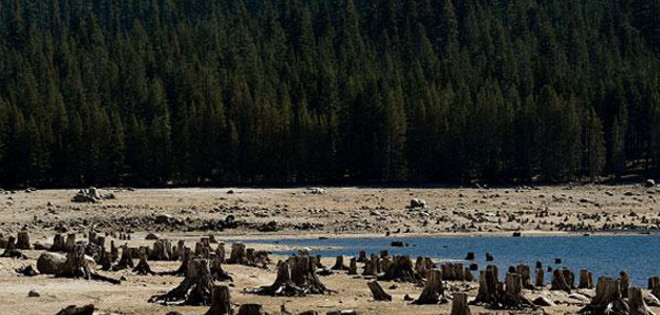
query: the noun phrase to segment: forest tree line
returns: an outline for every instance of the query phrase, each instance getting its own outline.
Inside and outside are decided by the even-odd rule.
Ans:
[[[498,183],[541,181],[558,182],[635,173],[656,177],[660,171],[660,2],[651,0],[115,0],[0,0],[0,187],[20,186],[55,187],[87,185],[237,185],[318,183],[467,182],[476,181]]]

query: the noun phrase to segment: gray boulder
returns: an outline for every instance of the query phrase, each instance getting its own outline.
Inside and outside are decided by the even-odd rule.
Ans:
[[[66,256],[62,254],[49,252],[43,252],[39,257],[37,261],[37,270],[42,274],[46,274],[53,275],[57,274],[66,261]]]

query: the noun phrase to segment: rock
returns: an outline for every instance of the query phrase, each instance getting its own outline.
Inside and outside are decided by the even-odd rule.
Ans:
[[[169,224],[173,221],[173,217],[171,215],[165,214],[157,214],[155,218],[155,223],[158,224]]]
[[[513,233],[513,237],[521,237],[522,235],[522,233],[518,231],[517,231]]]
[[[263,224],[257,228],[261,232],[275,232],[279,230],[278,226],[276,221],[270,221],[270,222],[266,224]]]
[[[410,200],[410,202],[409,207],[413,209],[418,208],[425,208],[426,206],[427,205],[425,200],[416,198],[414,198]]]
[[[95,203],[99,202],[103,199],[98,192],[96,188],[92,187],[88,188],[90,189],[82,189],[73,197],[71,201],[77,203]]]
[[[401,241],[393,241],[392,243],[391,241],[391,246],[394,247],[404,247],[404,243]]]
[[[159,238],[158,236],[152,233],[150,233],[144,238],[147,240],[158,240]]]
[[[66,261],[66,256],[58,253],[48,252],[43,252],[39,257],[37,261],[37,269],[40,273],[45,274],[53,275],[59,273],[60,269]]]
[[[645,183],[645,187],[650,188],[655,187],[656,185],[656,183],[654,179],[647,179]]]
[[[539,297],[534,300],[533,299],[533,304],[538,306],[547,307],[554,307],[555,305],[555,303],[553,302],[548,298],[544,296],[539,296]]]
[[[35,290],[30,290],[28,294],[28,297],[40,297],[40,294]]]

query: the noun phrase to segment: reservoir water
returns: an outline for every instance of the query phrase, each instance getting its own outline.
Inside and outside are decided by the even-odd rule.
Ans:
[[[373,253],[377,254],[383,249],[388,249],[391,255],[408,255],[414,258],[418,256],[427,256],[433,258],[435,262],[454,261],[479,264],[480,271],[488,264],[498,265],[503,277],[509,266],[527,264],[534,270],[537,261],[541,261],[547,272],[547,265],[554,268],[567,267],[573,270],[578,278],[580,269],[586,268],[594,273],[594,282],[601,276],[609,276],[618,278],[621,270],[629,271],[634,285],[646,288],[648,278],[660,274],[660,235],[652,235],[614,235],[585,237],[581,236],[477,237],[449,237],[367,238],[291,239],[271,239],[245,242],[288,245],[297,248],[312,247],[312,254],[321,254],[325,257],[333,257],[338,255],[357,256],[359,250],[366,250],[368,254]],[[468,252],[475,252],[476,261],[471,262],[463,261]],[[401,241],[408,245],[404,247],[390,247],[391,241]],[[494,261],[486,263],[486,252],[494,255]],[[284,255],[293,254],[297,251],[274,252]],[[555,263],[556,258],[562,259],[560,264]],[[546,275],[546,282],[551,279],[551,275]]]

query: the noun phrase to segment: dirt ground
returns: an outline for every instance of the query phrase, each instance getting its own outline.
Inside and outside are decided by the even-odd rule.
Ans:
[[[154,241],[145,241],[148,232],[173,240],[184,239],[191,248],[200,236],[214,235],[218,240],[229,242],[234,239],[281,237],[355,236],[412,235],[509,234],[516,230],[525,233],[589,233],[660,229],[660,189],[629,185],[488,189],[389,189],[360,188],[294,189],[101,189],[102,194],[113,194],[115,198],[92,204],[70,202],[76,190],[59,190],[0,192],[0,233],[6,236],[25,230],[29,232],[31,241],[49,245],[55,233],[86,233],[91,230],[108,234],[107,241],[116,240],[117,232],[131,233],[130,246],[151,245]],[[114,278],[127,277],[120,286],[92,281],[58,279],[45,275],[30,277],[17,276],[15,268],[35,263],[40,251],[25,251],[28,260],[0,258],[0,314],[55,314],[66,305],[95,303],[99,314],[164,314],[174,310],[184,314],[204,314],[208,307],[168,307],[147,303],[149,297],[175,287],[183,278],[167,276],[138,276],[129,271],[105,273]],[[397,289],[389,289],[393,283],[380,283],[395,299],[390,303],[374,302],[364,279],[340,273],[320,279],[327,287],[337,290],[337,294],[299,298],[268,298],[245,293],[244,290],[271,284],[275,278],[275,264],[267,270],[233,265],[223,267],[235,277],[231,289],[232,301],[237,304],[260,303],[271,314],[280,314],[281,304],[294,314],[312,309],[322,313],[335,310],[357,310],[359,314],[450,314],[450,304],[438,306],[412,306],[402,298],[407,294],[416,299],[422,289],[409,284],[399,284]],[[557,302],[559,306],[542,309],[547,314],[561,314],[578,310],[584,303],[567,297],[565,293],[542,291],[526,291],[530,299],[543,295]],[[160,271],[177,269],[179,262],[150,262],[152,269]],[[477,282],[457,285],[475,297]],[[249,245],[266,251],[283,249],[279,245]],[[425,207],[409,208],[412,198],[423,199]],[[473,306],[473,314],[496,312]],[[28,297],[29,290],[36,290],[41,297]],[[325,259],[322,263],[331,267],[335,260]],[[229,215],[234,217],[234,224],[227,224]],[[653,311],[660,315],[660,307]],[[283,257],[273,257],[274,262]]]

